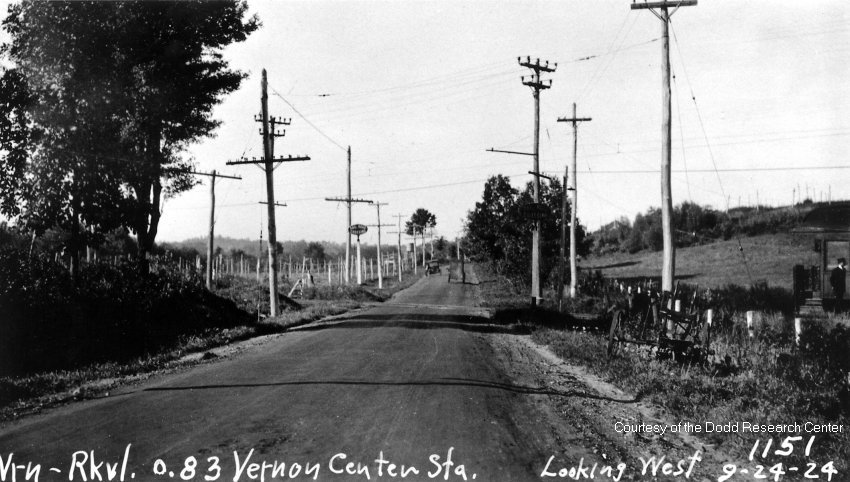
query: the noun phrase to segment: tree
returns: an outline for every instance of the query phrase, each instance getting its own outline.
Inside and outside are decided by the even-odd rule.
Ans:
[[[521,283],[529,284],[531,276],[529,265],[531,252],[533,221],[522,215],[522,206],[533,204],[533,187],[529,182],[521,192],[511,186],[509,178],[498,174],[488,179],[484,187],[483,198],[467,216],[464,251],[479,260],[488,260],[498,272]],[[560,246],[560,214],[563,192],[562,184],[557,179],[540,185],[540,203],[546,207],[546,212],[541,221],[541,278],[546,280],[557,263]],[[579,254],[586,252],[585,229],[579,224],[577,231]]]
[[[442,253],[440,254],[444,254],[444,252],[448,246],[448,241],[442,236],[441,236],[436,239],[435,243],[435,247],[436,251]]]
[[[414,236],[414,242],[417,234],[422,236],[422,264],[424,267],[426,261],[425,240],[425,233],[426,229],[436,227],[436,217],[426,209],[422,208],[418,208],[411,216],[410,220],[406,221],[405,225],[406,229],[406,234]]]
[[[415,236],[415,235],[420,234],[424,235],[426,229],[436,227],[436,217],[426,209],[422,208],[418,208],[411,216],[410,220],[405,222],[406,230],[406,234]]]
[[[473,210],[468,213],[467,218],[464,250],[476,257],[496,261],[506,259],[505,238],[518,236],[514,226],[507,224],[515,216],[513,212],[516,208],[516,198],[519,192],[511,186],[509,178],[501,175],[489,177],[485,184],[482,201],[478,202]]]
[[[220,123],[211,117],[212,108],[239,86],[245,74],[229,69],[220,52],[227,44],[242,41],[260,25],[255,17],[243,21],[248,5],[236,0],[211,2],[197,1],[151,2],[138,0],[118,2],[46,2],[26,1],[12,6],[3,24],[11,39],[1,50],[11,67],[4,71],[2,83],[15,89],[3,94],[3,115],[13,114],[11,122],[1,123],[0,148],[9,153],[0,172],[3,187],[0,209],[41,231],[54,224],[70,231],[72,240],[79,240],[81,224],[103,233],[117,226],[126,226],[137,235],[139,255],[143,258],[153,247],[161,214],[162,196],[174,195],[191,187],[195,180],[186,172],[192,164],[180,156],[189,144],[211,134]]]
[[[322,261],[325,259],[325,255],[324,248],[322,244],[318,242],[310,242],[307,246],[304,256],[307,258]]]

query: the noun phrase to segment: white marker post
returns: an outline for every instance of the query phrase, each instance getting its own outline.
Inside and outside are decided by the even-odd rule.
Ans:
[[[746,318],[748,334],[750,338],[754,338],[754,329],[753,325],[754,321],[754,316],[755,312],[751,310],[746,312]]]
[[[800,344],[800,340],[802,332],[802,319],[798,317],[794,319],[795,337],[795,343],[798,347]]]

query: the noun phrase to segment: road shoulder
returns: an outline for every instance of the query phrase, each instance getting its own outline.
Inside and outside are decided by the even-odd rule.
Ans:
[[[627,473],[638,479],[651,476],[651,466],[643,473],[644,463],[652,457],[676,464],[681,460],[685,461],[685,469],[696,453],[700,459],[687,480],[712,480],[723,473],[722,466],[733,460],[690,433],[668,431],[662,435],[642,433],[625,433],[614,426],[618,421],[627,424],[647,424],[671,426],[680,423],[661,408],[645,402],[590,373],[583,367],[572,365],[560,359],[546,347],[533,342],[528,335],[506,334],[492,334],[489,339],[500,363],[514,382],[548,388],[548,395],[538,397],[535,403],[547,419],[554,454],[559,467],[574,465],[581,450],[588,451],[608,462],[625,462],[628,467]],[[655,480],[683,480],[684,474],[667,478],[660,474]]]

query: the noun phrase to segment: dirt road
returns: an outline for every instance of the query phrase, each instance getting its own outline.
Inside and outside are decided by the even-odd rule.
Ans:
[[[235,355],[98,399],[74,404],[11,424],[0,433],[0,480],[12,480],[10,469],[23,481],[27,467],[40,470],[40,480],[132,480],[460,480],[515,481],[561,480],[558,470],[596,466],[593,480],[628,480],[637,470],[631,449],[617,444],[615,435],[606,434],[599,409],[605,404],[621,405],[635,402],[619,395],[601,395],[567,373],[552,373],[555,365],[504,327],[492,325],[477,306],[476,286],[447,281],[446,276],[430,276],[380,306],[288,332]]]

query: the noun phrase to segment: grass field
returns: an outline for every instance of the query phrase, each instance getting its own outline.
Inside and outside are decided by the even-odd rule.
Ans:
[[[763,279],[771,286],[792,289],[792,269],[795,264],[813,265],[818,264],[816,254],[813,250],[813,240],[807,236],[782,233],[740,238],[740,243],[735,239],[699,246],[677,249],[676,254],[676,279],[707,288],[721,287],[730,284],[748,286]],[[606,278],[624,280],[635,280],[660,277],[662,258],[662,252],[640,252],[635,254],[616,253],[600,257],[592,257],[582,260],[579,268],[587,270],[600,270]]]

